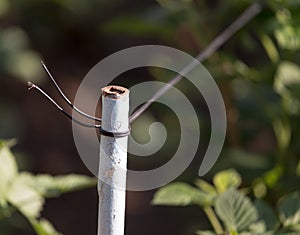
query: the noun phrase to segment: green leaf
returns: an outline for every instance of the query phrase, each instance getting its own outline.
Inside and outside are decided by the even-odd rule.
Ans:
[[[231,188],[217,198],[215,206],[216,212],[225,225],[229,231],[235,231],[240,232],[246,230],[252,224],[257,220],[258,216],[256,209],[249,198],[244,195],[235,189]]]
[[[225,170],[218,173],[214,176],[213,181],[216,187],[218,192],[221,193],[225,192],[228,189],[232,187],[237,188],[240,186],[241,182],[241,177],[236,170],[232,169],[227,169],[229,170]]]
[[[19,27],[8,27],[8,28],[0,32],[0,51],[2,52],[2,56],[1,67],[3,67],[4,71],[13,75],[20,79],[37,81],[41,76],[43,72],[40,65],[40,56],[35,52],[29,48],[29,39],[25,31]]]
[[[44,201],[43,197],[36,191],[32,188],[28,186],[22,182],[21,178],[17,177],[14,181],[10,187],[7,193],[7,198],[8,202],[19,210],[25,217],[30,218],[36,218],[40,216],[40,213],[43,207]]]
[[[279,224],[279,222],[275,213],[271,207],[263,201],[261,200],[256,200],[254,203],[258,213],[258,220],[263,223],[266,232],[267,231],[272,230],[276,228]]]
[[[290,195],[285,196],[280,202],[278,207],[279,211],[279,216],[280,220],[284,227],[292,227],[300,224],[300,196],[298,192]]]
[[[13,55],[19,51],[20,51],[28,46],[29,42],[29,39],[24,30],[18,27],[9,27],[1,31],[0,36],[0,43],[1,41],[0,48],[4,51],[9,52],[11,52],[7,54]],[[3,61],[4,63],[6,62],[4,61]]]
[[[300,83],[300,76],[299,78],[300,73],[300,69],[298,65],[294,63],[287,61],[283,61],[279,66],[275,77],[275,81],[274,85],[275,89],[279,94],[284,95],[289,92],[288,88],[292,87],[295,85],[299,85]]]
[[[158,205],[177,206],[198,205],[203,206],[212,205],[213,201],[213,197],[203,192],[198,189],[191,186],[185,183],[172,183],[162,188],[156,193],[152,202],[153,205]]]
[[[298,65],[294,63],[286,61],[284,61],[279,65],[275,76],[274,83],[274,88],[276,92],[282,96],[284,106],[290,113],[295,114],[299,113],[300,111],[300,69]]]
[[[278,182],[283,174],[284,173],[283,166],[279,164],[275,166],[270,170],[268,171],[264,174],[263,179],[265,183],[269,188],[273,188],[277,186]]]
[[[249,235],[254,234],[258,234],[260,235],[265,233],[266,231],[266,226],[264,222],[265,221],[259,221],[255,223],[254,223],[249,226],[249,232],[250,230]],[[247,234],[248,232],[244,232]]]
[[[238,232],[234,231],[230,231],[229,235],[238,235]]]
[[[17,174],[17,165],[15,159],[8,146],[7,147],[7,142],[3,141],[1,141],[0,146],[0,195],[0,206],[6,204],[6,195],[9,187],[12,183]]]
[[[38,175],[35,176],[27,172],[23,172],[19,175],[23,183],[37,191],[40,194],[46,197],[55,197],[68,192],[84,189],[89,187],[96,186],[97,182],[97,178],[80,175],[72,174],[64,176],[52,176],[44,174]]]
[[[285,151],[289,148],[292,134],[291,125],[291,124],[288,120],[278,119],[275,119],[273,123],[273,127],[277,140],[278,147],[280,151]]]
[[[2,147],[6,147],[11,148],[15,146],[17,142],[17,140],[13,138],[13,139],[6,140],[0,139],[0,148]]]
[[[258,178],[254,180],[252,184],[252,189],[255,197],[258,198],[262,198],[266,196],[267,192],[267,186],[265,182],[260,178]]]
[[[53,226],[48,220],[44,219],[37,220],[31,219],[30,221],[35,231],[38,235],[62,235],[61,233],[57,232]]]
[[[275,64],[280,60],[279,54],[276,47],[273,42],[271,38],[266,34],[261,34],[261,37],[260,37],[262,44],[264,47],[271,61]]]
[[[198,179],[195,181],[195,185],[204,192],[205,192],[212,195],[213,196],[217,195],[217,192],[214,186],[207,182],[203,180],[199,179]]]
[[[288,25],[284,25],[280,28],[276,30],[275,30],[274,34],[276,39],[277,40],[279,45],[281,48],[294,51],[300,49],[300,27],[287,24]]]
[[[25,49],[19,51],[13,56],[8,60],[6,68],[8,72],[15,76],[24,80],[25,81],[31,80],[32,81],[37,81],[42,74],[42,72],[40,64],[41,58],[39,54],[30,50]]]

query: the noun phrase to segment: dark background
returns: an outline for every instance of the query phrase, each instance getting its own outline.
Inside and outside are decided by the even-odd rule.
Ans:
[[[37,173],[46,173],[54,175],[76,173],[91,175],[79,157],[74,144],[70,122],[39,94],[34,91],[26,91],[26,80],[35,81],[66,109],[70,111],[42,70],[39,61],[44,60],[67,96],[72,100],[81,81],[88,71],[100,60],[119,50],[138,45],[153,44],[171,46],[195,56],[220,32],[227,26],[249,5],[251,1],[162,0],[158,2],[150,0],[113,0],[107,1],[51,0],[0,0],[0,138],[5,139],[15,138],[19,141],[13,150],[21,169]],[[270,60],[262,44],[260,35],[265,33],[271,37],[280,51],[281,59],[299,62],[299,53],[295,50],[281,49],[274,36],[272,23],[277,24],[276,12],[285,6],[276,5],[276,1],[266,1],[266,5],[262,13],[240,31],[204,64],[217,81],[223,95],[228,115],[228,129],[225,147],[218,164],[205,178],[209,179],[214,171],[230,167],[240,167],[246,184],[271,169],[275,165],[278,151],[276,136],[272,127],[273,120],[287,112],[281,103],[281,97],[274,91],[273,83],[278,65]],[[127,192],[126,235],[149,234],[194,234],[195,230],[210,227],[200,209],[195,207],[178,208],[150,206],[155,190],[144,192]],[[96,187],[47,200],[43,215],[53,223],[58,230],[67,235],[96,234],[97,228],[97,194]],[[133,125],[133,135],[142,142],[148,140],[147,127],[149,121],[160,121],[165,124],[169,132],[167,145],[155,156],[154,160],[145,161],[129,156],[129,166],[135,169],[150,168],[158,162],[165,162],[171,157],[178,141],[178,123],[175,115],[165,107],[156,104],[140,117],[139,123]],[[198,153],[190,167],[176,180],[190,182],[197,178],[197,171],[209,139],[210,124],[207,109],[202,97],[188,82],[184,81],[175,86],[184,92],[194,105],[200,107],[199,120],[201,127],[201,142]],[[150,80],[167,81],[175,74],[159,69],[140,68],[126,73],[113,82],[128,87],[139,82]],[[13,219],[2,222],[2,226],[12,228],[5,235],[15,234],[24,235],[34,234],[26,220],[16,214]],[[254,165],[252,169],[238,161],[230,159],[235,149],[259,156],[268,162],[262,166]],[[297,166],[299,151],[298,127],[294,120],[300,116],[296,113],[287,117],[295,131],[291,145],[288,149],[293,159],[286,162],[296,162],[292,168]],[[283,191],[282,187],[277,186],[266,196],[271,201]],[[300,12],[296,6],[287,5],[298,21]],[[290,191],[298,187],[296,183],[285,191]]]

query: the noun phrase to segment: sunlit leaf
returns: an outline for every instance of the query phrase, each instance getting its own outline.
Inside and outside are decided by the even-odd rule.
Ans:
[[[4,205],[6,201],[7,197],[6,198],[9,186],[10,187],[14,180],[17,175],[17,165],[15,159],[10,150],[8,147],[6,142],[2,141],[0,144],[0,195],[0,204]]]
[[[265,221],[260,221],[256,222],[252,224],[249,227],[249,231],[251,232],[245,232],[245,234],[249,234],[249,235],[253,234],[257,234],[261,235],[265,233],[266,231],[266,226],[264,222]]]
[[[215,206],[216,212],[225,225],[229,231],[235,231],[240,232],[246,230],[252,224],[257,220],[258,216],[256,209],[249,198],[244,195],[235,189],[233,187],[227,191],[217,198]]]
[[[289,88],[291,88],[295,85],[299,85],[300,83],[300,76],[299,78],[300,73],[300,69],[298,65],[294,63],[288,61],[284,61],[279,65],[275,79],[274,88],[279,94],[284,95],[289,92]]]
[[[171,184],[166,186],[162,188],[156,193],[152,202],[152,204],[157,205],[177,206],[198,205],[204,206],[211,205],[213,201],[213,197],[203,192],[198,189],[191,186],[185,183],[173,183]]]
[[[288,25],[284,25],[282,28],[278,29],[274,32],[274,34],[281,48],[291,50],[296,50],[300,49],[300,27],[296,26]]]
[[[229,170],[225,170],[218,173],[214,176],[213,181],[219,193],[223,193],[224,192],[228,189],[232,187],[237,188],[240,186],[241,182],[241,177],[237,171],[233,169],[227,169]]]
[[[20,177],[21,181],[26,185],[36,190],[40,194],[46,197],[53,197],[58,196],[63,193],[74,191],[87,188],[92,186],[96,186],[97,182],[97,178],[72,174],[64,176],[37,175],[35,176],[27,172],[21,172]]]
[[[279,93],[282,97],[286,108],[290,112],[294,114],[300,112],[300,69],[298,65],[291,62],[285,61],[279,65],[274,81],[274,87],[275,91]]]
[[[204,192],[208,193],[212,195],[217,195],[217,192],[214,186],[207,182],[203,180],[199,179],[198,178],[195,182],[195,185]]]
[[[16,178],[8,190],[7,195],[7,199],[11,205],[12,204],[15,207],[25,216],[29,218],[37,218],[40,214],[41,211],[43,207],[44,201],[43,197],[36,191],[32,188],[24,184],[20,178]]]

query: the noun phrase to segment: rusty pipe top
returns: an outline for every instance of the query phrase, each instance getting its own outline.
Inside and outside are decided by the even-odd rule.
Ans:
[[[108,97],[114,99],[120,99],[121,97],[125,97],[129,95],[129,91],[128,89],[121,86],[114,85],[110,85],[101,89],[102,93],[102,94],[104,97]]]

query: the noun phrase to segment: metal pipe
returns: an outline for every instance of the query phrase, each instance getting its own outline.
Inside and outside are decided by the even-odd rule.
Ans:
[[[124,235],[125,215],[126,183],[127,161],[127,152],[128,136],[122,137],[114,137],[102,135],[101,137],[100,150],[100,158],[98,190],[99,194],[99,207],[98,230],[98,235]],[[115,133],[123,133],[129,130],[129,90],[119,86],[108,86],[102,89],[102,129],[108,132]]]

